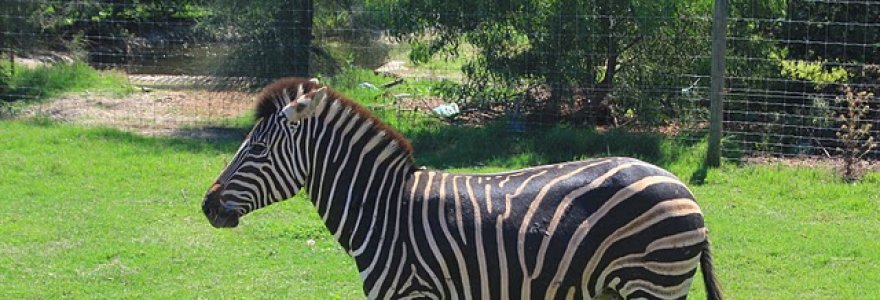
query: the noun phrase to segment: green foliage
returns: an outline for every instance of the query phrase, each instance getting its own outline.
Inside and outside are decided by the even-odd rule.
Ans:
[[[835,139],[836,126],[834,109],[827,97],[839,93],[843,83],[862,83],[874,81],[867,70],[876,59],[877,45],[871,44],[878,36],[874,17],[877,7],[866,2],[812,1],[797,0],[774,0],[770,1],[733,1],[730,6],[727,55],[735,59],[726,59],[727,84],[736,90],[749,92],[728,94],[724,110],[748,112],[741,114],[730,114],[727,119],[732,124],[742,124],[740,128],[727,127],[733,131],[753,132],[757,129],[746,124],[761,124],[759,133],[742,138],[747,144],[755,145],[755,150],[796,155],[830,155],[817,148],[833,149],[838,146],[835,142],[827,142]]]
[[[39,32],[39,24],[31,17],[39,8],[39,4],[34,1],[6,0],[0,0],[0,7],[3,7],[3,13],[0,13],[0,48],[4,51],[10,51],[10,49],[32,48],[37,43],[37,39],[11,34],[18,32],[22,33],[33,32]]]
[[[66,27],[84,25],[91,22],[110,22],[129,21],[142,22],[146,21],[153,22],[190,21],[205,17],[211,13],[200,5],[201,0],[141,0],[133,2],[115,0],[105,1],[93,1],[63,2],[47,2],[40,4],[40,8],[36,16],[44,25],[46,29],[62,29]]]
[[[801,0],[773,0],[769,1],[734,1],[731,5],[730,17],[738,19],[729,26],[729,36],[738,38],[729,41],[728,51],[730,56],[768,59],[779,61],[779,65],[756,63],[750,60],[728,60],[727,73],[732,77],[776,78],[806,80],[814,82],[820,89],[829,83],[849,80],[862,71],[847,67],[839,67],[840,63],[875,64],[876,56],[869,53],[876,53],[878,45],[872,42],[880,39],[880,30],[875,26],[852,26],[856,23],[869,24],[875,21],[868,16],[876,16],[880,7],[864,2],[809,1]],[[831,47],[827,45],[852,45]]]
[[[0,103],[22,100],[26,101],[43,100],[58,96],[67,92],[74,92],[93,91],[108,92],[118,96],[123,96],[133,91],[133,87],[128,84],[128,80],[124,74],[111,71],[98,71],[82,62],[74,62],[40,66],[33,68],[28,68],[21,65],[16,65],[14,74],[7,75],[3,83],[7,88],[2,94],[3,98]],[[11,68],[9,62],[0,62],[0,67],[7,70]]]
[[[294,75],[304,76],[308,73],[309,61],[302,56],[308,57],[311,36],[304,36],[303,31],[312,32],[311,18],[297,19],[303,12],[312,7],[301,7],[303,1],[293,0],[278,1],[266,0],[251,1],[246,5],[240,5],[239,1],[225,0],[211,1],[210,7],[212,14],[200,23],[197,28],[208,33],[216,40],[225,42],[235,46],[214,73],[229,76],[243,76],[263,78],[275,78]]]
[[[811,61],[851,62],[866,64],[875,64],[880,63],[880,58],[876,54],[880,49],[880,27],[876,26],[877,18],[880,13],[880,6],[870,1],[825,1],[789,0],[785,9],[785,19],[793,22],[783,22],[776,25],[772,33],[773,38],[789,41],[785,45],[791,57]],[[865,25],[853,25],[860,22]]]
[[[826,68],[823,62],[812,62],[800,60],[780,60],[782,68],[782,75],[788,78],[799,80],[808,80],[813,82],[819,87],[829,84],[836,83],[842,83],[848,80],[849,76],[847,70],[841,67],[834,67]]]
[[[0,26],[4,31],[29,33],[41,36],[37,39],[29,35],[15,35],[6,37],[9,48],[19,51],[27,51],[51,49],[62,49],[69,50],[80,46],[72,43],[76,37],[85,35],[92,39],[123,38],[138,32],[143,25],[138,22],[150,22],[159,26],[164,22],[194,22],[211,14],[203,5],[204,0],[139,0],[134,2],[117,0],[55,1],[34,1],[0,0],[0,7],[4,7],[4,13],[0,18]]]
[[[385,63],[391,50],[390,45],[382,40],[384,28],[378,26],[373,19],[378,12],[369,11],[365,7],[365,1],[314,1],[314,22],[313,33],[318,39],[312,60],[315,64],[315,74],[332,75],[341,70],[350,67],[361,67],[374,69]]]
[[[10,86],[12,66],[8,64],[0,63],[0,95],[6,95],[10,94]]]
[[[198,29],[209,33],[213,39],[235,45],[223,64],[219,66],[217,73],[236,76],[252,76],[266,78],[274,78],[284,76],[331,76],[350,67],[362,67],[375,68],[384,63],[390,50],[387,44],[380,42],[381,29],[375,27],[361,1],[316,1],[286,0],[282,1],[266,0],[251,1],[246,5],[241,5],[240,1],[216,0],[208,4],[211,14],[197,25]]]
[[[733,1],[730,5],[729,19],[737,21],[729,21],[728,28],[728,36],[735,39],[728,39],[727,56],[732,57],[761,58],[779,57],[779,52],[785,50],[780,48],[777,41],[773,39],[773,32],[777,27],[778,23],[765,22],[762,20],[784,20],[786,14],[785,9],[787,0],[753,1],[742,0],[744,1]],[[780,76],[779,65],[764,63],[755,63],[747,59],[727,59],[725,65],[727,77],[745,77],[776,78]],[[783,54],[781,58],[787,58]]]
[[[473,2],[465,1],[387,1],[368,1],[366,6],[372,10],[389,12],[378,17],[393,35],[410,41],[414,45],[410,57],[416,63],[427,61],[435,55],[456,55],[461,45],[472,45],[477,55],[462,66],[468,88],[463,88],[461,98],[483,102],[489,99],[497,101],[511,101],[536,85],[550,88],[552,98],[546,104],[550,112],[558,111],[562,105],[590,110],[591,105],[576,102],[595,103],[621,113],[629,111],[649,119],[655,116],[669,116],[671,109],[680,106],[681,97],[672,94],[664,95],[659,103],[645,103],[643,95],[649,93],[642,87],[644,80],[668,80],[679,86],[691,83],[668,75],[678,71],[691,74],[698,70],[708,68],[708,63],[695,59],[708,44],[704,41],[687,37],[704,36],[708,33],[708,22],[695,22],[690,16],[708,14],[712,1],[594,1],[590,0]],[[678,53],[677,60],[656,53]],[[671,107],[651,112],[650,107]],[[620,98],[612,94],[618,91],[625,91]]]

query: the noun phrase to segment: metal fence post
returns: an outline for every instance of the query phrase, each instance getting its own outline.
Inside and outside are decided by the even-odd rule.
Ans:
[[[711,73],[710,110],[710,127],[707,156],[706,161],[709,166],[715,167],[720,165],[721,151],[721,143],[723,116],[723,97],[725,65],[725,56],[727,32],[728,0],[714,0],[714,10],[712,34]]]

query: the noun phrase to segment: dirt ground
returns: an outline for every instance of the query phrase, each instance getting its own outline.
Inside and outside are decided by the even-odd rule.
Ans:
[[[26,109],[21,116],[28,117],[41,116],[54,120],[79,124],[112,127],[147,135],[183,136],[188,137],[210,137],[218,134],[217,130],[222,119],[246,114],[252,107],[256,95],[251,93],[228,91],[221,92],[198,90],[142,90],[123,97],[117,97],[113,95],[89,93],[70,93],[49,102],[32,106]],[[192,130],[200,126],[205,130]]]

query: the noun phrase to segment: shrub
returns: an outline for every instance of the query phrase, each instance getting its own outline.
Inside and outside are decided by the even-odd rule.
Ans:
[[[871,129],[872,125],[864,120],[870,109],[868,104],[873,97],[873,94],[868,92],[855,92],[852,88],[846,87],[846,96],[837,99],[846,105],[843,111],[838,118],[841,123],[840,129],[837,133],[837,137],[841,140],[842,146],[837,149],[842,155],[844,162],[842,173],[844,179],[851,182],[856,181],[861,177],[862,170],[861,166],[862,158],[869,153],[877,146],[873,136],[871,136]]]

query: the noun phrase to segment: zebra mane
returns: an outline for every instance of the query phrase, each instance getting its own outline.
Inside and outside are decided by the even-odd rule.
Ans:
[[[291,77],[280,79],[265,87],[257,98],[254,119],[261,119],[277,113],[282,108],[294,99],[285,99],[288,98],[293,98],[297,97],[297,90],[301,87],[303,93],[320,88],[322,85],[304,78]]]
[[[286,78],[280,79],[265,87],[256,101],[255,118],[260,119],[275,114],[296,97],[300,87],[303,94],[325,86],[305,78]],[[361,105],[329,87],[327,88],[328,96],[326,102],[320,105],[330,105],[329,101],[339,103],[342,107],[349,108],[355,114],[359,115],[362,119],[369,120],[373,125],[374,132],[377,134],[384,132],[391,140],[396,142],[399,148],[407,154],[409,160],[413,162],[413,148],[410,142],[398,132],[375,116],[367,109]]]

